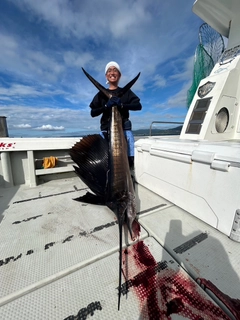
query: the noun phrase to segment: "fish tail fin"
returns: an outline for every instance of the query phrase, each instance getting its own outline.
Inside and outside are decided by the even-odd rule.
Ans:
[[[119,278],[118,295],[118,312],[120,309],[120,304],[121,294],[122,278],[122,229],[123,225],[122,221],[119,221]]]

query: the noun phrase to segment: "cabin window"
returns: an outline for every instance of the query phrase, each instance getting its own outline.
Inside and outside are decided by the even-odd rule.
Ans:
[[[201,130],[203,121],[204,121],[205,117],[206,114],[210,104],[212,97],[208,98],[200,99],[199,98],[196,102],[189,121],[186,131],[186,134],[199,134]]]

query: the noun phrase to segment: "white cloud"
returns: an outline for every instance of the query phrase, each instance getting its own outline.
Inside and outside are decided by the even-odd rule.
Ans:
[[[4,96],[0,96],[0,102],[1,100],[4,101],[11,101],[11,98],[9,97]]]
[[[180,107],[186,109],[187,109],[187,92],[191,85],[191,83],[189,82],[187,82],[178,93],[172,96],[168,99],[167,104],[170,107],[168,108],[175,107]]]
[[[71,51],[67,51],[66,53],[65,51],[63,55],[65,63],[70,66],[75,66],[80,68],[83,67],[91,61],[95,60],[94,59],[93,55],[89,53],[79,53]]]
[[[27,124],[20,124],[18,125],[13,125],[14,128],[28,129],[31,128],[31,125]]]
[[[40,52],[40,48],[36,48],[32,49],[30,45],[33,45],[34,39],[29,39],[29,42],[23,43],[22,40],[22,35],[16,33],[14,34],[8,34],[6,30],[5,33],[0,33],[1,52],[0,59],[0,71],[4,71],[8,70],[8,72],[18,75],[21,75],[22,78],[26,79],[30,77],[36,80],[44,79],[51,82],[55,82],[60,74],[64,71],[65,66],[59,62],[55,57],[51,57],[48,53]],[[39,76],[39,79],[35,78]]]
[[[3,95],[12,96],[19,95],[23,96],[30,95],[43,95],[43,93],[42,92],[37,90],[33,87],[20,84],[12,84],[11,87],[8,88],[0,87],[0,94]]]
[[[116,60],[121,65],[122,75],[120,86],[124,85],[141,71],[141,76],[133,87],[133,91],[140,96],[143,103],[143,112],[130,112],[135,126],[143,124],[149,107],[149,119],[154,119],[155,113],[160,110],[154,106],[167,102],[172,107],[183,105],[184,97],[187,90],[182,88],[192,77],[192,67],[191,62],[198,39],[198,27],[200,23],[196,16],[192,13],[193,0],[185,0],[184,7],[179,0],[158,1],[154,0],[115,1],[109,0],[84,0],[78,1],[44,0],[40,1],[30,0],[8,0],[8,7],[12,6],[13,10],[4,12],[4,4],[2,5],[0,15],[0,41],[1,45],[0,64],[0,97],[1,103],[0,110],[2,114],[7,116],[7,120],[11,127],[23,124],[29,124],[33,128],[42,128],[48,124],[53,128],[78,129],[92,128],[99,130],[100,117],[91,118],[90,114],[89,105],[97,90],[83,74],[81,67],[85,68],[96,80],[105,85],[104,67],[109,60]],[[179,92],[173,96],[169,96],[169,92]]]
[[[170,79],[181,81],[189,81],[189,79],[191,80],[193,76],[194,60],[194,56],[191,56],[185,60],[182,60],[182,71],[180,72],[176,71],[176,73],[172,74],[170,77]]]
[[[81,110],[79,109],[75,110],[66,108],[55,108],[34,106],[30,106],[16,105],[13,104],[11,105],[0,106],[0,114],[7,117],[7,123],[10,128],[12,128],[15,126],[19,126],[19,124],[25,123],[29,124],[32,128],[40,128],[46,125],[43,123],[51,123],[51,126],[64,128],[83,130],[90,126],[94,129],[99,130],[99,117],[91,118],[89,108]]]
[[[29,32],[25,37],[25,41],[22,40],[22,34],[11,34],[6,30],[2,36],[0,64],[12,72],[21,72],[24,76],[28,75],[52,82],[59,80],[65,82],[68,67],[89,67],[103,72],[106,62],[112,58],[119,61],[128,79],[140,71],[144,72],[145,76],[151,76],[157,65],[174,56],[185,49],[191,40],[190,29],[186,35],[185,28],[187,21],[186,17],[191,9],[189,0],[189,8],[187,9],[181,5],[177,1],[169,0],[169,4],[163,3],[159,6],[154,0],[139,0],[132,2],[125,0],[118,3],[108,0],[100,1],[94,0],[90,2],[85,0],[68,2],[57,1],[49,1],[17,0],[11,2],[20,8],[26,15],[26,19],[30,21],[36,20],[36,27],[39,26],[41,33],[46,32],[41,37],[33,37]],[[63,41],[53,52],[50,45],[60,39]],[[64,50],[64,42],[71,50]],[[178,45],[181,38],[181,46]],[[80,72],[79,78],[83,78]],[[179,15],[177,10],[182,11]],[[181,28],[177,27],[178,22]],[[174,17],[175,24],[172,23]],[[14,49],[9,52],[10,48]]]
[[[62,126],[58,127],[59,126],[54,126],[47,124],[49,125],[43,125],[40,127],[35,128],[35,130],[48,131],[62,131],[66,129]]]
[[[163,76],[159,75],[157,75],[153,77],[153,86],[158,87],[165,87],[166,85],[166,80]]]

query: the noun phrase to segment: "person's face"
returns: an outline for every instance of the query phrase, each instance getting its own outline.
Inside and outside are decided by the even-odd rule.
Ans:
[[[108,82],[114,84],[118,84],[118,83],[120,79],[121,75],[117,68],[115,67],[109,67],[106,74],[106,78]]]

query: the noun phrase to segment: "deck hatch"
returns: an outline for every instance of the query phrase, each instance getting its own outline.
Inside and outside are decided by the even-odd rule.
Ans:
[[[187,134],[199,134],[201,130],[202,124],[204,122],[205,116],[210,104],[212,97],[208,98],[198,99],[196,102],[189,121],[186,131]]]
[[[208,234],[205,232],[206,233],[202,233],[186,242],[182,244],[173,250],[176,254],[181,254],[187,251],[204,240],[208,238]]]

